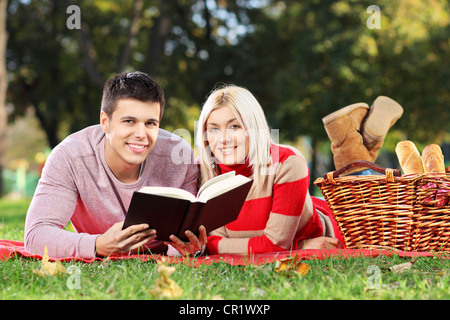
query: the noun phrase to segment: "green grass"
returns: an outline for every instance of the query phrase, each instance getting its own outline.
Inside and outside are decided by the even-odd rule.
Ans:
[[[26,214],[30,201],[23,199],[14,201],[10,200],[0,199],[0,239],[23,240],[23,231],[25,220]]]
[[[210,300],[214,299],[253,300],[358,299],[366,300],[385,299],[403,300],[408,299],[450,299],[450,271],[449,260],[442,258],[418,258],[410,269],[402,273],[393,273],[387,268],[412,260],[407,258],[381,256],[373,258],[368,258],[304,260],[312,269],[304,276],[300,276],[295,273],[276,273],[274,263],[260,266],[234,266],[224,263],[217,263],[210,266],[192,267],[183,263],[175,264],[175,272],[169,277],[182,288],[183,294],[176,299]],[[66,273],[58,276],[41,278],[32,272],[41,268],[41,261],[37,260],[14,257],[0,263],[0,299],[46,299],[105,300],[164,299],[156,290],[159,275],[156,263],[133,260],[108,261],[89,264],[79,262],[63,263],[66,268],[74,268],[80,273],[74,274]],[[23,226],[27,208],[29,202],[0,200],[0,239],[23,240]],[[370,285],[376,274],[369,268],[376,268],[379,272],[380,285],[374,288]],[[79,279],[80,288],[73,288],[70,284],[74,278]]]

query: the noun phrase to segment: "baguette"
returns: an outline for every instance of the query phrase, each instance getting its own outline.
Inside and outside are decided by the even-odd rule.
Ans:
[[[445,169],[444,158],[442,151],[439,145],[435,144],[431,144],[426,146],[422,152],[422,157],[424,172],[427,173],[445,173]]]
[[[424,170],[421,157],[419,152],[417,148],[413,142],[408,140],[400,141],[397,145],[395,150],[401,167],[405,175],[410,174],[420,173],[424,173]]]

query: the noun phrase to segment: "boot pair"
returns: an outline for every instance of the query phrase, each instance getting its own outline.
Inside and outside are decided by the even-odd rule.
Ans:
[[[370,108],[366,103],[356,103],[343,108],[327,116],[322,119],[327,133],[331,141],[331,148],[336,170],[337,170],[354,161],[363,160],[374,163],[378,155],[379,150],[382,146],[388,131],[403,114],[403,108],[395,101],[385,96],[378,96]],[[353,173],[349,171],[347,174]]]

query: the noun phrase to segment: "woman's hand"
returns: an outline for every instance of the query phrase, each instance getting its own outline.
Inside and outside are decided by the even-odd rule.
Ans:
[[[338,239],[329,237],[316,237],[318,238],[307,239],[309,240],[304,240],[300,246],[299,245],[299,249],[331,249],[342,248],[342,245]]]
[[[204,251],[203,247],[207,244],[207,234],[205,226],[199,226],[199,238],[194,233],[189,230],[188,229],[185,233],[189,240],[189,242],[184,242],[174,235],[171,235],[170,238],[173,242],[166,242],[166,244],[169,244],[177,250],[180,254],[185,256],[190,255],[195,257],[200,255]]]

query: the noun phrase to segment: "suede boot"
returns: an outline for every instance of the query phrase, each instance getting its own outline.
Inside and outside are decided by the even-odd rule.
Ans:
[[[380,96],[375,99],[372,105],[366,119],[362,125],[362,135],[365,147],[366,147],[370,154],[373,162],[377,159],[378,153],[384,142],[386,135],[389,130],[402,115],[403,113],[403,108],[397,102],[386,96]]]
[[[327,133],[331,141],[331,148],[336,170],[338,170],[349,163],[360,160],[374,162],[369,152],[363,143],[363,139],[360,133],[361,125],[369,110],[369,106],[364,103],[356,103],[338,110],[322,119]],[[347,174],[363,170],[361,169],[357,169],[347,172]]]

